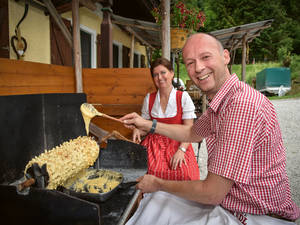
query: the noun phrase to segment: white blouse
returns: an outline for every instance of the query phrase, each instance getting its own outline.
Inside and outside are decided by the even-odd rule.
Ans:
[[[177,112],[176,96],[176,92],[175,88],[173,88],[170,94],[167,106],[165,112],[163,112],[160,103],[160,95],[158,90],[152,109],[151,113],[152,117],[159,118],[168,118],[176,116]],[[191,98],[187,92],[183,92],[182,99],[181,101],[182,105],[183,112],[182,119],[192,119],[196,118],[195,109],[195,107]],[[150,93],[148,93],[144,99],[142,110],[142,117],[146,119],[150,119],[149,112],[149,99]]]

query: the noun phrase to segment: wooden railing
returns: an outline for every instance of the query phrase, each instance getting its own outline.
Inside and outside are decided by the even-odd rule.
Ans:
[[[87,102],[92,103],[103,104],[96,107],[99,111],[112,116],[120,117],[130,112],[140,112],[144,97],[147,93],[155,90],[151,77],[149,69],[143,68],[136,68],[132,69],[128,68],[115,68],[111,69],[105,68],[100,68],[96,69],[83,69],[83,90],[87,97]],[[0,58],[0,95],[17,95],[30,94],[53,93],[75,93],[75,77],[73,67],[62,66],[6,59]],[[101,128],[110,132],[116,130],[126,137],[131,137],[131,131],[126,128],[120,123],[97,117],[91,121]]]

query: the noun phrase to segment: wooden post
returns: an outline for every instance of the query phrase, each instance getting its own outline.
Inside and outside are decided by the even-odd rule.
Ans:
[[[149,65],[150,65],[153,59],[153,49],[151,47],[150,52],[150,56]]]
[[[131,36],[131,41],[130,56],[130,68],[133,68],[134,64],[134,48],[135,38],[133,34]]]
[[[177,85],[181,84],[180,83],[179,81],[180,67],[179,56],[179,52],[177,52],[175,57],[176,59],[177,73]]]
[[[206,110],[206,96],[204,93],[202,96],[202,112],[203,114]]]
[[[72,11],[73,31],[73,45],[74,63],[76,82],[76,91],[77,93],[81,93],[83,92],[82,81],[82,72],[81,53],[80,33],[79,8],[79,0],[72,0]]]
[[[101,35],[102,39],[101,44],[101,67],[112,68],[113,66],[113,53],[112,34],[112,28],[111,15],[112,11],[111,8],[112,4],[112,0],[108,0],[103,3],[102,13],[103,11],[103,18],[101,26]]]
[[[242,77],[242,81],[245,81],[246,80],[245,76],[246,78],[246,35],[243,36],[242,49],[242,75],[241,73]]]
[[[162,33],[161,31],[162,39],[162,57],[167,58],[169,61],[170,59],[170,0],[163,0],[161,1],[162,15]]]
[[[231,61],[229,69],[230,73],[232,73],[232,65],[234,64],[236,52],[236,49],[233,50],[233,56],[232,54],[232,50],[230,53],[231,57]]]

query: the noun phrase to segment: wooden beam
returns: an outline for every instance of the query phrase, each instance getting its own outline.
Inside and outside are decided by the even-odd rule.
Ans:
[[[230,51],[237,49],[237,48],[241,48],[243,45],[243,38],[238,38],[240,39],[235,39],[235,40],[232,44],[231,48],[232,50]],[[248,43],[255,39],[255,37],[260,36],[260,33],[256,33],[255,35],[251,35],[251,37],[249,37],[247,36],[246,42],[248,42]],[[223,46],[225,47],[227,46],[227,42],[226,45]]]
[[[204,113],[205,112],[207,108],[207,103],[206,96],[204,93],[201,98],[202,98],[202,104],[201,109],[202,107],[202,113]]]
[[[154,48],[150,43],[145,40],[139,35],[130,27],[125,27],[126,31],[134,35],[141,43],[154,49]]]
[[[83,91],[82,78],[82,72],[81,55],[81,51],[80,32],[79,11],[79,0],[72,0],[72,11],[73,31],[73,43],[74,49],[73,47],[75,73],[76,83],[76,92],[78,93],[82,93]]]
[[[112,23],[125,26],[134,27],[139,28],[145,30],[160,31],[160,30],[161,29],[152,27],[136,24],[132,24],[124,21],[112,20]]]
[[[245,83],[246,78],[245,80],[246,74],[246,47],[247,41],[246,43],[247,35],[246,33],[243,37],[242,48],[242,75],[241,73],[242,77],[242,81],[244,81]]]
[[[89,9],[93,11],[95,11],[97,8],[93,1],[89,0],[80,0],[80,2],[79,0],[80,4]]]
[[[72,4],[68,3],[63,3],[65,4],[62,4],[58,6],[56,6],[56,9],[58,12],[60,14],[71,11],[72,9]]]
[[[236,39],[233,35],[229,38],[231,39],[227,39],[229,40],[223,45],[226,46],[231,45],[232,42],[232,46],[233,45],[235,41],[237,38]]]
[[[68,2],[58,5],[55,6],[57,11],[61,14],[72,10],[72,4],[69,2]],[[91,10],[92,11],[94,11],[98,8],[97,7],[94,3],[93,1],[89,0],[80,0],[79,8],[80,7],[85,7]]]
[[[170,53],[171,49],[170,42],[170,0],[163,0],[161,1],[162,7],[162,33],[161,31],[162,39],[162,57],[166,58],[166,59],[170,60]]]
[[[135,40],[134,34],[132,34],[131,37],[131,41],[130,56],[130,68],[133,68],[134,66],[134,54]]]
[[[258,30],[260,32],[264,29],[271,27],[271,24],[267,24],[267,25],[260,27],[256,27],[250,28],[243,30],[239,30],[228,33],[221,34],[217,35],[219,34],[214,34],[215,37],[219,39],[219,38],[226,37],[226,36],[238,34],[243,33],[248,33],[252,30]]]
[[[95,2],[104,3],[108,0],[93,0],[93,2],[97,3]]]
[[[103,7],[102,9],[103,15],[103,19],[101,25],[101,67],[106,68],[112,68],[113,66],[113,53],[112,34],[112,29],[111,16],[112,12],[111,7],[112,6],[110,1],[105,2],[107,3],[103,3]]]
[[[51,0],[42,0],[50,14],[53,18],[55,22],[61,30],[67,41],[70,46],[72,47],[72,36],[71,34],[64,23],[61,17],[56,10]]]
[[[235,38],[237,39],[233,39],[233,41],[231,45],[231,51],[237,48],[240,44],[242,40],[243,39],[241,39]],[[229,42],[228,45],[230,45]],[[227,46],[227,43],[226,44]]]
[[[42,3],[42,2],[35,0],[26,0],[29,1],[30,5],[45,12],[49,12],[48,11],[46,7],[45,4]]]

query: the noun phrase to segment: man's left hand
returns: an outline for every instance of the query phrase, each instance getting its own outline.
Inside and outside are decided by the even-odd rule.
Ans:
[[[152,175],[147,174],[143,176],[137,179],[137,180],[139,183],[135,186],[139,189],[144,193],[150,193],[155,192],[160,190],[160,182],[158,182],[162,179],[156,177]]]

